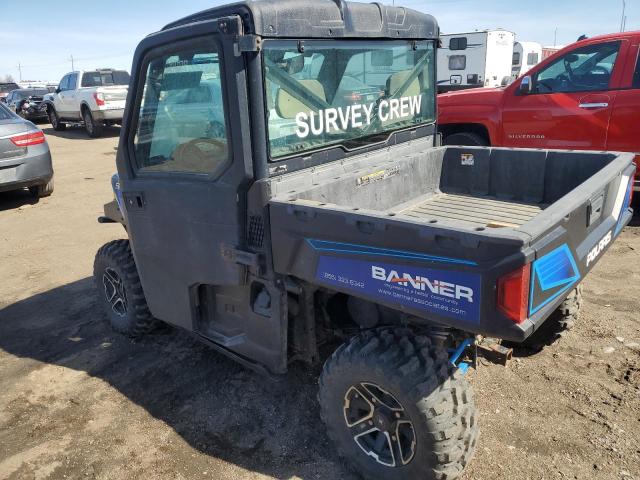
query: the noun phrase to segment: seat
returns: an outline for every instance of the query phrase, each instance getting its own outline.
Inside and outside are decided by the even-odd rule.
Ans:
[[[276,102],[275,106],[277,114],[283,118],[295,118],[297,113],[313,110],[312,107],[294,97],[283,88],[279,88],[276,95]],[[326,97],[323,85],[318,80],[312,79],[297,80],[302,86],[326,102]]]

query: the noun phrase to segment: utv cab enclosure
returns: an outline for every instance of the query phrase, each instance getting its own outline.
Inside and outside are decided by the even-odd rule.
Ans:
[[[102,222],[119,221],[125,226],[129,239],[113,241],[98,250],[94,273],[100,297],[114,329],[135,337],[147,332],[160,320],[183,328],[214,348],[251,367],[274,374],[285,372],[291,361],[319,362],[333,345],[345,342],[327,359],[320,380],[319,409],[334,444],[365,478],[422,479],[457,477],[472,457],[478,431],[471,390],[463,379],[458,358],[478,334],[521,342],[556,334],[575,319],[580,302],[578,285],[630,219],[629,205],[634,168],[631,154],[437,147],[435,70],[438,27],[434,17],[401,7],[322,0],[266,0],[219,7],[179,20],[143,40],[136,50],[113,183],[116,200],[106,205]]]

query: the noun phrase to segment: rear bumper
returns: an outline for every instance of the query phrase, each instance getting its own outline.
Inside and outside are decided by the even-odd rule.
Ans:
[[[95,120],[102,121],[121,121],[124,115],[124,109],[112,109],[110,110],[101,110],[93,111],[92,114]]]
[[[45,184],[52,178],[53,172],[50,152],[47,147],[45,152],[33,155],[26,156],[18,161],[13,161],[8,165],[4,165],[0,161],[0,191],[8,191],[36,185]]]

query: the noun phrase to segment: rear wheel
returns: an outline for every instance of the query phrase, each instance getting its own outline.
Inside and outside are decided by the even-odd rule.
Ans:
[[[99,137],[102,133],[103,126],[99,122],[95,122],[89,108],[84,108],[83,113],[83,119],[87,133],[91,138]]]
[[[49,105],[48,111],[49,119],[52,126],[55,131],[61,131],[66,130],[67,125],[66,124],[61,122],[59,117],[54,107],[50,106]]]
[[[571,291],[571,292],[563,302],[541,326],[520,345],[535,349],[540,349],[552,344],[563,336],[574,327],[578,319],[582,305],[582,286],[580,285]]]
[[[29,187],[29,191],[32,196],[36,198],[41,198],[50,196],[54,190],[54,181],[53,177],[45,184],[38,185]]]
[[[100,300],[114,330],[134,338],[140,337],[152,330],[157,322],[149,311],[128,240],[116,240],[106,244],[98,250],[94,263],[94,279]]]
[[[361,334],[339,348],[325,364],[320,380],[319,400],[322,418],[327,427],[328,435],[340,454],[365,478],[378,479],[407,480],[456,479],[472,457],[479,433],[471,388],[454,370],[444,349],[432,345],[429,338],[413,335],[409,329],[396,328],[371,331]]]
[[[461,132],[448,135],[444,139],[443,144],[449,146],[489,146],[489,142],[484,138],[476,133],[466,132]]]

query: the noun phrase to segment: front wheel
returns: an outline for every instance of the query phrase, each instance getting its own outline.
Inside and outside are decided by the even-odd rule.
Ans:
[[[444,138],[443,144],[446,146],[489,146],[489,142],[484,138],[476,133],[466,132],[461,132],[449,135]]]
[[[52,126],[55,131],[61,131],[66,130],[67,125],[64,123],[62,123],[54,107],[50,106],[48,109],[48,113],[50,122]]]
[[[104,245],[97,252],[94,263],[94,277],[99,299],[114,330],[134,338],[140,337],[152,330],[156,323],[148,308],[135,263],[128,240],[115,240]]]
[[[409,329],[396,328],[371,331],[361,334],[339,348],[325,364],[320,380],[319,400],[322,418],[327,427],[328,434],[339,453],[366,479],[417,480],[454,479],[459,476],[472,457],[479,433],[471,388],[449,364],[446,351],[431,344],[430,338],[413,335]]]

